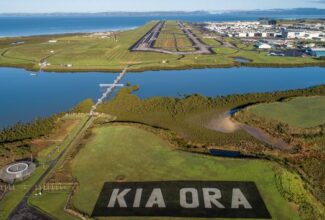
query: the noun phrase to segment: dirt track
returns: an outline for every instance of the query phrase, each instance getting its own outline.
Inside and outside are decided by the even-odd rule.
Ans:
[[[210,122],[206,127],[213,130],[224,133],[233,133],[241,129],[245,131],[252,136],[262,142],[275,149],[277,149],[287,151],[292,151],[294,148],[281,139],[279,138],[273,137],[261,129],[244,124],[235,121],[231,118],[234,111],[229,111],[231,112],[226,112],[213,118]]]
[[[238,130],[240,130],[240,126],[235,122],[231,120],[231,116],[229,112],[226,112],[226,113],[219,115],[212,119],[208,125],[207,124],[207,128],[224,133],[232,133]]]

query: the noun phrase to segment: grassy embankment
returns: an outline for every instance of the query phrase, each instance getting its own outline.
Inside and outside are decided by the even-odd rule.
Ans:
[[[46,162],[54,159],[65,149],[76,134],[80,128],[80,126],[84,124],[85,119],[81,116],[76,116],[68,115],[63,117],[56,123],[56,127],[50,134],[45,137],[37,139],[28,140],[24,140],[25,144],[29,143],[30,147],[30,152],[27,152],[26,155],[11,153],[11,160],[24,158],[30,156],[30,154],[34,154],[34,158],[37,158],[37,162],[39,165],[36,170],[32,177],[21,183],[15,184],[13,191],[8,192],[0,202],[0,219],[6,219],[11,212],[18,204],[22,199],[27,192],[45,171],[48,167],[48,164]],[[7,160],[1,160],[2,162],[6,163],[10,162]],[[61,146],[58,149],[57,146]]]
[[[203,41],[210,44],[216,54],[206,55],[192,55],[182,56],[156,53],[154,52],[130,52],[129,48],[142,37],[145,33],[151,29],[156,22],[152,22],[133,30],[118,32],[105,38],[88,34],[79,34],[29,37],[4,38],[0,39],[0,66],[6,66],[21,67],[36,70],[40,69],[39,62],[44,61],[52,65],[45,67],[44,71],[119,71],[124,68],[127,64],[131,64],[130,71],[137,71],[167,69],[183,69],[209,67],[229,67],[241,65],[234,61],[234,57],[242,57],[251,60],[252,62],[244,65],[257,66],[272,66],[276,67],[283,66],[325,65],[325,61],[319,60],[309,57],[302,58],[286,57],[268,57],[266,52],[252,50],[252,45],[245,45],[241,43],[239,39],[224,39],[237,46],[237,48],[229,47],[229,45],[216,43],[212,40],[205,39],[203,34],[194,27],[191,27],[193,32]],[[161,35],[156,44],[161,47],[179,47],[180,50],[187,50],[192,48],[188,46],[190,42],[181,34],[181,30],[177,27],[175,22],[167,22],[166,30]],[[49,43],[48,41],[54,39],[58,41],[55,43]],[[18,41],[25,42],[21,44],[12,44]],[[72,64],[72,67],[68,67],[67,64]]]

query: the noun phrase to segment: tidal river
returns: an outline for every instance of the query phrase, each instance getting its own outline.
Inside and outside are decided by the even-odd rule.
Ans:
[[[197,93],[207,96],[220,96],[234,94],[242,94],[256,92],[267,92],[292,89],[305,88],[317,85],[325,84],[325,69],[317,67],[310,67],[306,68],[249,68],[209,69],[166,71],[149,71],[142,73],[128,73],[122,82],[140,86],[140,90],[135,93],[142,98],[146,98],[154,96],[170,96],[175,97]],[[0,68],[0,128],[4,128],[20,121],[25,122],[32,120],[38,117],[45,117],[60,112],[68,110],[81,101],[87,98],[98,99],[101,95],[102,91],[99,86],[100,83],[112,83],[118,74],[108,73],[98,73],[94,72],[84,73],[40,73],[34,76],[25,70],[12,68]]]

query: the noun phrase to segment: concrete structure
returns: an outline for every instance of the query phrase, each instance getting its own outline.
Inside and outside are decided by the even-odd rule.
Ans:
[[[308,30],[300,29],[302,30],[296,29],[283,29],[282,32],[282,34],[285,38],[290,39],[303,39],[308,40],[319,39],[319,40],[325,37],[325,32],[320,31]]]
[[[18,162],[10,164],[6,166],[0,170],[0,179],[5,182],[11,184],[15,182],[19,182],[24,180],[28,178],[35,170],[36,169],[36,165],[34,163],[27,161],[21,161],[23,162]]]

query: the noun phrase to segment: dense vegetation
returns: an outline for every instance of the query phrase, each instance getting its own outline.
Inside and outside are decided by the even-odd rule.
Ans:
[[[35,139],[50,135],[50,134],[55,128],[60,114],[47,118],[40,118],[28,123],[18,123],[10,127],[0,130],[0,167],[5,164],[11,161],[16,160],[22,159],[34,155],[42,148],[43,144],[34,144],[32,143]]]
[[[72,112],[81,113],[89,113],[91,109],[94,104],[94,101],[91,99],[87,99],[81,102],[72,109]]]
[[[205,145],[209,144],[221,146],[236,146],[243,148],[243,146],[256,146],[256,141],[244,132],[240,131],[230,134],[219,133],[206,128],[211,119],[234,108],[251,104],[265,102],[270,102],[279,100],[290,97],[325,94],[325,86],[315,87],[316,88],[289,91],[283,92],[265,93],[261,93],[242,95],[234,95],[223,97],[210,98],[197,95],[193,95],[182,98],[156,97],[142,100],[132,93],[137,87],[131,87],[122,89],[113,100],[100,105],[97,111],[110,114],[117,116],[119,121],[132,121],[147,124],[158,127],[166,128],[177,132],[188,140]]]
[[[21,141],[27,139],[31,139],[47,135],[51,132],[54,127],[55,122],[57,118],[57,116],[52,116],[54,117],[38,119],[29,123],[24,124],[22,123],[18,123],[12,126],[13,127],[6,128],[1,131],[0,132],[0,144],[3,143],[13,142],[17,141]]]

